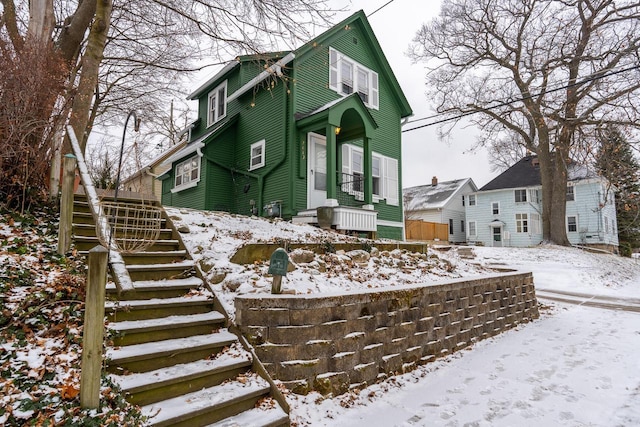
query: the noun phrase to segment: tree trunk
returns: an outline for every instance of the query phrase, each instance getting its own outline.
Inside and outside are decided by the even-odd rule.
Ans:
[[[79,139],[82,151],[84,152],[86,145],[86,131],[89,120],[89,116],[95,90],[98,83],[98,77],[99,67],[102,60],[111,18],[112,6],[112,0],[99,0],[96,7],[95,18],[90,31],[86,50],[82,58],[82,66],[80,80],[77,91],[73,101],[70,123]]]

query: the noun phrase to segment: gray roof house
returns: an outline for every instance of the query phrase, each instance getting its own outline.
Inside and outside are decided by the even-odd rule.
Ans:
[[[461,243],[466,241],[465,226],[465,216],[464,195],[478,191],[477,187],[471,178],[466,178],[443,182],[438,182],[437,177],[433,177],[431,185],[422,185],[403,189],[405,215],[407,219],[446,224],[449,226],[449,241],[453,243]]]
[[[536,156],[528,155],[474,193],[468,194],[466,198],[467,241],[488,246],[528,247],[537,245],[543,241],[542,223],[542,191],[539,162]],[[570,244],[581,246],[589,246],[616,252],[618,245],[617,224],[614,197],[616,189],[593,170],[583,165],[573,162],[567,165],[568,179],[566,193],[566,209],[565,226]]]

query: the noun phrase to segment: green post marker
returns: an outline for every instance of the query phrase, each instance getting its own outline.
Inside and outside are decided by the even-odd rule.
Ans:
[[[287,252],[282,248],[277,248],[271,256],[270,261],[270,265],[268,271],[268,273],[273,275],[272,290],[272,294],[281,294],[281,286],[282,276],[286,276],[288,267],[289,260]]]

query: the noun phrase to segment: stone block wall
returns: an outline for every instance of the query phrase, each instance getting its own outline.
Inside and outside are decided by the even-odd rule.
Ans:
[[[243,295],[236,298],[236,323],[252,345],[271,376],[282,381],[294,392],[303,393],[313,390],[326,394],[341,394],[351,387],[366,386],[390,375],[409,371],[440,356],[459,350],[480,340],[539,317],[532,273],[514,272],[467,280],[448,281],[432,285],[380,289],[366,292],[335,295]]]

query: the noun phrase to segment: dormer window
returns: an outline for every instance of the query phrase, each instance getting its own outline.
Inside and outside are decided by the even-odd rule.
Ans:
[[[211,91],[208,96],[208,106],[207,127],[208,127],[220,120],[226,116],[227,88],[227,83],[226,81]]]
[[[379,103],[379,87],[378,74],[336,50],[330,47],[329,52],[329,85],[332,90],[343,96],[348,96],[356,91],[364,104],[370,108],[378,109]]]

